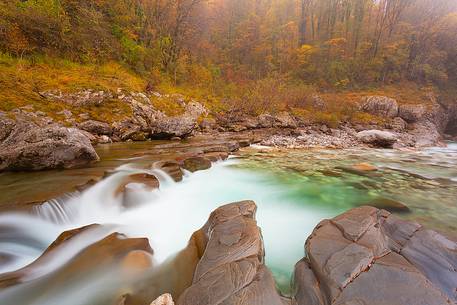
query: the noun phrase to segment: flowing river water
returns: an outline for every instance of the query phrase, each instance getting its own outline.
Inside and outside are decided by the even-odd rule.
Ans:
[[[397,214],[399,217],[420,222],[429,228],[438,230],[452,238],[457,238],[457,144],[450,143],[447,147],[413,151],[361,149],[331,150],[274,150],[262,147],[248,147],[226,161],[215,163],[210,170],[186,173],[183,182],[176,183],[163,172],[146,166],[159,157],[161,150],[157,149],[151,154],[150,146],[157,148],[168,145],[164,143],[126,143],[101,146],[99,151],[102,161],[93,168],[35,173],[7,173],[0,176],[0,274],[17,270],[36,260],[63,231],[93,224],[101,226],[85,231],[68,245],[25,276],[32,284],[24,284],[0,290],[1,304],[66,304],[70,305],[99,304],[100,295],[118,293],[119,287],[126,284],[111,269],[73,281],[50,286],[46,285],[47,277],[63,266],[83,249],[114,232],[120,232],[129,237],[147,237],[154,252],[155,263],[159,265],[185,247],[191,235],[205,223],[211,211],[223,204],[246,199],[254,200],[258,206],[257,219],[264,238],[267,264],[273,272],[279,287],[287,294],[294,264],[304,256],[304,242],[320,220],[335,216],[353,207],[374,203],[402,203],[410,209]],[[9,210],[12,202],[37,199],[56,193],[95,176],[108,169],[115,169],[114,173],[81,193],[68,195],[31,208],[25,212]],[[160,181],[160,189],[153,191],[139,191],[131,201],[136,204],[126,206],[116,191],[124,177],[136,173],[148,173],[156,175]],[[375,172],[355,172],[347,169],[361,162],[372,164],[379,169]]]

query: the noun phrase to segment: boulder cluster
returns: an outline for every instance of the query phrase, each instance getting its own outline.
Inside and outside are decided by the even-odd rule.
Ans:
[[[178,115],[168,116],[155,108],[149,96],[140,92],[126,92],[120,89],[116,92],[86,90],[69,94],[58,91],[40,92],[43,98],[71,106],[100,106],[114,99],[130,108],[132,116],[110,123],[93,120],[89,114],[80,114],[77,118],[67,109],[58,114],[66,118],[65,125],[60,124],[40,111],[34,112],[32,106],[23,107],[7,114],[0,112],[0,171],[11,170],[38,170],[75,167],[85,165],[99,159],[92,145],[123,141],[143,141],[155,139],[171,139],[178,140],[202,133],[211,135],[225,133],[254,133],[263,134],[262,145],[293,148],[325,147],[330,148],[345,148],[363,145],[373,147],[391,148],[396,147],[419,147],[441,145],[444,134],[450,123],[457,118],[457,109],[448,109],[435,102],[432,106],[416,105],[399,105],[396,100],[382,96],[371,96],[363,98],[360,102],[360,110],[384,119],[384,123],[353,126],[347,122],[332,128],[324,124],[312,124],[288,112],[282,112],[275,114],[264,113],[257,116],[251,116],[239,111],[227,111],[223,113],[212,113],[202,104],[194,100],[187,100],[181,95],[162,95],[154,91],[153,96],[160,99],[167,98],[173,99],[182,112]],[[326,108],[325,101],[318,96],[313,96],[313,106],[317,110]],[[188,161],[191,171],[193,167]]]

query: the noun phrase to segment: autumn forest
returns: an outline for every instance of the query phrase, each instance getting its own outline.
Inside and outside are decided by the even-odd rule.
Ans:
[[[457,2],[452,0],[173,0],[20,0],[0,2],[0,50],[4,61],[24,60],[28,65],[59,60],[85,65],[97,65],[114,62],[139,77],[150,87],[163,83],[179,86],[201,87],[220,97],[246,96],[248,90],[254,102],[258,90],[267,93],[269,88],[281,86],[306,89],[311,86],[320,90],[348,90],[395,85],[403,82],[449,90],[457,81]]]

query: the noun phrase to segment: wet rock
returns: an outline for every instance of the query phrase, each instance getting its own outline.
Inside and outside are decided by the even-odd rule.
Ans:
[[[96,179],[90,179],[84,183],[74,186],[77,191],[82,192],[88,189],[98,183],[101,180],[98,178]]]
[[[410,212],[410,209],[404,204],[398,201],[387,198],[381,197],[380,197],[370,201],[363,205],[365,205],[372,206],[377,208],[386,210],[390,212]]]
[[[427,304],[454,304],[456,297],[455,292],[456,284],[457,244],[448,240],[436,232],[424,230],[416,224],[400,220],[386,211],[382,211],[372,207],[361,207],[349,211],[331,220],[324,220],[315,229],[305,244],[306,257],[296,265],[293,304],[301,305],[316,304],[322,305],[327,304],[387,304],[392,305]],[[436,254],[431,250],[436,248]]]
[[[83,232],[93,229],[100,226],[97,224],[93,224],[85,226],[66,231],[60,234],[56,239],[56,240],[51,243],[48,247],[43,254],[49,253],[51,251],[65,243],[70,241],[71,239],[80,234]]]
[[[319,172],[321,172],[324,176],[331,177],[340,177],[343,175],[340,172],[332,170],[326,169],[322,170],[319,170]]]
[[[366,112],[375,115],[383,117],[392,118],[396,117],[398,114],[399,108],[396,100],[388,97],[382,96],[370,96],[362,99],[361,105],[361,109]]]
[[[372,177],[377,177],[381,175],[379,172],[378,174],[376,170],[365,170],[365,168],[363,168],[359,169],[353,166],[339,166],[335,168],[341,170],[343,170],[342,171],[353,174],[361,176]]]
[[[120,263],[125,274],[128,275],[140,274],[153,267],[153,257],[150,252],[145,251],[141,250],[133,250],[124,257]]]
[[[230,151],[230,147],[229,149],[228,145],[214,145],[216,146],[212,146],[204,147],[203,150],[204,153],[223,152],[228,152]]]
[[[162,170],[170,176],[175,182],[179,182],[183,180],[183,173],[180,166],[178,162],[174,161],[167,160],[165,161],[159,161],[153,164],[153,168],[156,168]]]
[[[274,281],[270,271],[264,266],[264,252],[261,233],[254,218],[256,207],[252,200],[236,203],[221,207],[212,213],[209,220],[200,231],[200,245],[204,250],[195,270],[192,285],[186,289],[179,299],[178,304],[183,305],[215,305],[219,304],[234,305],[249,305],[256,304],[283,305],[280,295],[276,290]]]
[[[67,128],[57,125],[50,125],[42,127],[30,122],[20,121],[16,121],[14,129],[10,131],[8,137],[3,140],[0,144],[0,171],[5,170],[40,170],[62,168],[69,168],[86,165],[94,161],[98,161],[99,157],[92,146],[90,141],[80,130],[73,128]]]
[[[78,128],[82,129],[95,135],[105,135],[110,136],[113,132],[113,131],[110,125],[106,123],[98,121],[93,120],[89,120],[78,124]]]
[[[174,303],[170,294],[164,294],[151,303],[150,305],[174,305]]]
[[[118,233],[113,233],[107,236],[75,254],[75,257],[69,257],[67,263],[58,268],[53,272],[46,275],[46,281],[33,281],[43,275],[42,270],[43,265],[55,260],[54,254],[61,249],[65,249],[66,245],[71,245],[73,239],[78,235],[83,233],[92,227],[70,233],[71,238],[62,239],[54,248],[44,252],[40,257],[29,265],[17,271],[0,275],[0,287],[4,288],[12,286],[19,283],[32,282],[37,289],[31,292],[27,297],[35,301],[37,294],[56,289],[61,289],[62,281],[66,280],[70,277],[74,280],[86,277],[90,274],[96,274],[101,268],[109,266],[121,266],[122,259],[132,251],[144,251],[152,254],[153,252],[146,238],[126,238],[126,236]]]
[[[247,147],[249,147],[251,144],[251,140],[247,140],[248,139],[244,140],[238,140],[238,145],[239,143],[240,148]]]
[[[399,109],[399,113],[398,116],[404,120],[409,123],[414,123],[420,121],[424,116],[426,112],[426,107],[423,105],[400,105]]]
[[[182,163],[182,168],[183,168],[191,172],[194,172],[211,168],[211,164],[212,165],[210,160],[204,157],[192,157],[185,159]]]
[[[149,191],[159,188],[160,184],[157,178],[153,175],[148,174],[144,173],[136,174],[126,176],[116,190],[115,193],[116,196],[123,193],[127,191],[131,192],[136,190]]]
[[[375,147],[388,148],[392,148],[392,147],[397,141],[398,140],[396,136],[392,133],[386,131],[374,130],[366,130],[364,131],[358,132],[356,136],[359,141],[363,143],[371,145]]]
[[[229,156],[227,152],[213,152],[209,153],[205,153],[204,156],[204,157],[208,159],[212,162],[218,162],[216,161],[226,160],[228,157]]]
[[[378,169],[377,167],[371,164],[367,163],[358,163],[360,164],[355,164],[353,167],[355,170],[369,172],[377,171]]]

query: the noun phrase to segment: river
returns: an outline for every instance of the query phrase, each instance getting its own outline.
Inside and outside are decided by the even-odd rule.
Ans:
[[[227,160],[215,163],[211,169],[194,173],[186,172],[182,182],[176,183],[163,172],[145,166],[158,159],[172,156],[174,152],[163,153],[162,148],[169,144],[159,142],[155,143],[130,143],[107,145],[98,148],[102,161],[92,168],[38,173],[7,173],[0,175],[1,206],[5,207],[0,214],[0,273],[10,272],[23,267],[37,259],[63,231],[96,223],[102,226],[87,231],[62,251],[54,254],[54,259],[43,263],[39,270],[27,275],[28,279],[37,282],[46,281],[46,275],[55,272],[86,247],[115,231],[130,237],[147,237],[153,249],[155,264],[160,264],[186,246],[190,236],[206,222],[211,211],[223,204],[246,199],[254,200],[258,204],[257,219],[265,241],[266,263],[273,272],[278,285],[285,294],[288,290],[294,264],[304,256],[304,242],[318,223],[323,219],[332,217],[354,207],[375,202],[398,202],[408,207],[409,211],[398,212],[399,217],[419,222],[429,228],[438,230],[453,238],[457,238],[457,144],[451,143],[446,147],[412,151],[362,149],[358,148],[342,150],[281,150],[255,146],[244,149]],[[64,304],[72,305],[95,304],[99,294],[115,293],[121,283],[112,279],[107,273],[84,279],[85,283],[79,283],[51,289],[39,298],[33,293],[25,297],[32,288],[25,283],[0,291],[1,304]],[[120,196],[116,196],[116,191],[123,178],[134,173],[148,173],[156,175],[160,181],[160,189],[153,191],[138,191],[129,201],[135,203],[127,206]],[[29,212],[10,211],[11,202],[35,200],[70,189],[70,185],[81,183],[105,171],[114,169],[112,174],[80,194],[71,194],[26,210]],[[368,163],[377,167],[377,171],[363,173],[346,170],[357,163]],[[80,292],[81,287],[87,287],[83,298]],[[67,291],[63,300],[61,291]]]

